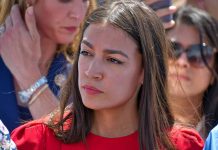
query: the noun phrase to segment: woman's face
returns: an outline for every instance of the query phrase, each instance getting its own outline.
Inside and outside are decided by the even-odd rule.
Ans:
[[[37,23],[40,34],[43,38],[47,38],[59,44],[69,44],[73,39],[77,32],[79,26],[82,21],[83,20],[87,10],[89,4],[88,0],[36,0],[34,4],[34,9]]]
[[[170,95],[174,97],[178,98],[193,97],[191,98],[202,96],[212,81],[213,79],[212,75],[206,66],[200,67],[193,66],[188,60],[187,57],[187,53],[183,52],[179,57],[178,59],[174,60],[170,59],[169,62],[169,72],[168,76],[169,88]],[[182,47],[184,50],[194,44],[199,44],[200,42],[199,33],[194,27],[183,24],[178,24],[175,28],[171,29],[167,34],[169,40],[179,43]],[[210,61],[209,65],[212,67],[213,65],[213,61]],[[205,44],[208,41],[204,41]]]
[[[123,109],[132,107],[130,108],[136,109],[136,99],[138,91],[143,81],[142,57],[138,50],[137,44],[125,32],[120,29],[116,28],[109,24],[92,24],[86,29],[82,40],[79,59],[78,65],[79,75],[79,79],[78,83],[83,103],[87,107],[91,109],[98,110],[121,108]]]

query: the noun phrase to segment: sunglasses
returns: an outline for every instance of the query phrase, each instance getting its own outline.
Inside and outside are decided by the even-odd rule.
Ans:
[[[205,43],[199,44],[194,44],[189,46],[188,48],[184,49],[180,43],[173,41],[171,41],[173,49],[172,55],[173,54],[172,58],[174,58],[178,59],[181,55],[182,53],[186,53],[186,56],[188,61],[191,66],[198,67],[205,67],[207,63],[208,64],[212,62],[214,55],[215,51],[216,52],[214,48],[211,47],[206,45]]]

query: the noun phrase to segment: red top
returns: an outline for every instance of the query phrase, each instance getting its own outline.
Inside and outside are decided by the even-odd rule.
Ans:
[[[127,136],[116,138],[107,138],[95,135],[93,133],[89,133],[87,137],[87,145],[86,145],[81,142],[69,144],[65,144],[61,141],[56,138],[53,131],[44,124],[37,121],[33,121],[21,126],[17,128],[13,131],[11,136],[16,145],[19,150],[87,150],[88,145],[88,150],[135,150],[139,149],[138,136],[138,132],[133,133]],[[175,144],[176,148],[179,150],[202,150],[204,142],[203,141],[197,132],[192,129],[174,127],[171,132],[171,136],[172,140]]]

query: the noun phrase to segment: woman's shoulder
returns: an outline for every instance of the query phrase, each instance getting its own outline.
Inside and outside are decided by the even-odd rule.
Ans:
[[[18,149],[32,149],[34,146],[34,149],[43,149],[43,142],[45,135],[43,134],[49,130],[44,123],[40,120],[35,120],[37,121],[32,121],[20,126],[12,131],[11,136],[11,137],[15,143]]]
[[[30,132],[37,130],[37,133],[42,133],[46,130],[48,130],[48,129],[44,122],[40,119],[41,120],[36,120],[28,122],[14,129],[11,134],[13,138],[15,134],[18,139],[20,134],[22,135],[24,133],[28,133],[28,131],[32,131]]]
[[[176,125],[174,125],[170,133],[172,140],[175,145],[177,149],[186,150],[202,150],[204,145],[204,141],[196,130],[192,128]]]
[[[53,146],[60,144],[60,142],[56,137],[53,130],[49,128],[47,124],[43,121],[45,120],[40,119],[40,120],[31,121],[25,124],[20,126],[12,131],[11,136],[12,139],[15,143],[18,149],[30,149],[34,150],[43,149],[48,149],[48,147],[52,145]]]
[[[63,145],[62,141],[57,138],[53,128],[51,128],[49,124],[51,123],[51,122],[55,124],[58,123],[59,119],[59,112],[57,111],[55,111],[40,119],[28,122],[25,124],[20,126],[12,131],[11,136],[11,137],[15,143],[18,149],[30,149],[34,150],[43,149],[55,149],[51,147],[59,147],[62,143]],[[67,129],[69,128],[69,124],[67,121],[65,125],[64,123],[64,128]],[[66,111],[63,116],[70,115],[70,113],[67,109]],[[69,121],[71,120],[66,120]]]

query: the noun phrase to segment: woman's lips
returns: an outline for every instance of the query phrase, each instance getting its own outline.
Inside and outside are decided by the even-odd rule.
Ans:
[[[182,74],[170,74],[170,77],[175,78],[179,80],[184,80],[189,81],[191,79],[187,76]]]
[[[104,92],[102,92],[102,91],[92,86],[87,85],[83,85],[85,86],[82,86],[86,93],[90,95],[96,95]]]
[[[73,27],[64,27],[64,29],[65,29],[69,32],[73,33],[76,32],[77,28],[78,27],[71,26]]]

